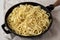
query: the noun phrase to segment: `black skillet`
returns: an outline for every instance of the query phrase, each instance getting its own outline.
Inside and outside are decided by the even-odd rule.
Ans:
[[[35,37],[40,36],[48,31],[52,24],[53,19],[52,18],[51,12],[54,8],[54,6],[52,5],[48,5],[50,6],[44,7],[43,5],[33,2],[24,2],[17,4],[10,8],[7,12],[5,16],[5,21],[3,25],[2,24],[2,28],[5,32],[5,33],[9,34],[12,33],[18,36],[23,37]],[[21,4],[25,5],[23,4],[29,4],[35,6],[42,6],[40,7],[46,11],[46,12],[50,14],[49,20],[50,18],[51,20],[51,22],[47,30],[45,30],[42,34],[35,36],[25,36],[16,34],[11,28],[10,29],[7,22],[7,18],[10,13],[11,13],[14,8],[20,5]],[[5,28],[6,26],[8,29],[8,30]]]

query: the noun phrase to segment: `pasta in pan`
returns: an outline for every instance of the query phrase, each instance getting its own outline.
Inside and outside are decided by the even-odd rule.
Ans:
[[[42,9],[41,8],[40,6],[36,6],[30,5],[24,4],[26,5],[21,5],[13,9],[13,10],[9,15],[7,19],[7,22],[10,28],[16,32],[14,33],[20,34],[18,35],[29,36],[35,36],[40,34],[45,31],[48,27],[50,23],[49,18],[49,16],[48,16],[46,11]]]

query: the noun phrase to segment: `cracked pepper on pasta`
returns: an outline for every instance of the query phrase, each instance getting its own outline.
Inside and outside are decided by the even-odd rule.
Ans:
[[[49,16],[45,13],[48,13],[44,10],[40,8],[42,7],[38,6],[36,6],[30,5],[24,4],[26,5],[19,5],[18,7],[14,8],[12,12],[10,14],[7,19],[7,22],[9,26],[12,30],[14,30],[15,33],[20,35],[27,36],[35,36],[40,34],[45,31],[48,27],[50,23],[49,18]]]

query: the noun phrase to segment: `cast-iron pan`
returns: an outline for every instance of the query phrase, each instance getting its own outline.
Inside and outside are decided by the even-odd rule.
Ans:
[[[2,24],[2,29],[6,32],[4,33],[10,34],[8,33],[12,33],[18,36],[23,37],[35,37],[40,36],[48,31],[52,24],[53,19],[52,18],[51,12],[54,8],[54,6],[52,5],[48,5],[50,6],[44,7],[43,5],[33,2],[22,2],[20,3],[19,3],[11,7],[7,12],[5,16],[5,21],[3,25]],[[35,6],[39,6],[43,9],[48,13],[50,14],[49,19],[51,19],[51,22],[47,30],[45,30],[42,34],[35,36],[25,36],[16,34],[11,28],[10,29],[7,22],[7,18],[10,13],[11,13],[14,8],[20,5],[20,4],[24,4],[22,5],[29,4]],[[5,27],[9,28],[8,29],[7,31]]]

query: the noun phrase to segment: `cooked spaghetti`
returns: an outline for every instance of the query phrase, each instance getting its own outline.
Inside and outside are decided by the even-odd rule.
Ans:
[[[49,18],[49,16],[48,16],[46,11],[42,9],[41,8],[40,6],[36,6],[30,5],[24,4],[26,5],[21,5],[13,9],[13,10],[9,15],[7,19],[7,22],[9,26],[12,30],[14,30],[15,33],[20,35],[27,36],[35,36],[40,34],[45,31],[48,27],[50,23]]]

